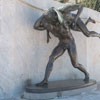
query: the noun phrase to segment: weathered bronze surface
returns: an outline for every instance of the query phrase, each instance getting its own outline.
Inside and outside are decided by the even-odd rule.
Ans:
[[[97,33],[93,31],[89,31],[86,26],[88,22],[92,22],[95,23],[95,21],[93,19],[89,18],[85,24],[83,22],[80,17],[79,17],[82,11],[83,7],[79,5],[71,5],[73,6],[68,6],[61,9],[56,9],[53,7],[49,9],[47,13],[43,14],[36,22],[34,25],[34,28],[37,30],[41,30],[39,31],[46,30],[47,32],[47,43],[51,37],[50,37],[49,33],[51,33],[56,37],[59,39],[59,43],[55,48],[51,54],[49,58],[49,59],[48,63],[46,67],[45,74],[43,81],[35,85],[38,86],[47,86],[48,84],[48,79],[53,68],[53,64],[56,59],[62,55],[67,50],[71,60],[71,62],[74,68],[76,68],[82,72],[84,73],[85,77],[84,81],[87,82],[89,81],[89,75],[85,68],[84,69],[83,65],[78,62],[77,56],[77,52],[76,48],[75,41],[70,30],[71,29],[77,31],[81,31],[85,36],[90,37],[99,37],[100,39],[100,34]],[[73,11],[78,10],[77,13],[78,14],[72,14],[71,11]]]

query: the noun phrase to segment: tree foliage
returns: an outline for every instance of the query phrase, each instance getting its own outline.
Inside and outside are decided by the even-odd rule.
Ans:
[[[76,3],[81,4],[86,7],[96,10],[100,12],[100,0],[75,0]],[[71,0],[54,0],[62,3],[65,3]]]
[[[82,1],[78,3],[81,4],[86,7],[88,7],[92,9],[96,10],[100,12],[100,0],[80,0]]]

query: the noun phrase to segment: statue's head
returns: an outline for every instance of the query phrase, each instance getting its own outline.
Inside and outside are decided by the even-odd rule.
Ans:
[[[54,21],[52,22],[60,21],[58,22],[63,23],[63,16],[56,8],[52,7],[51,7],[45,15],[46,19],[48,19],[48,21]]]
[[[45,15],[45,18],[49,21],[55,21],[53,22],[57,21],[57,14],[54,9],[54,7],[51,7]]]

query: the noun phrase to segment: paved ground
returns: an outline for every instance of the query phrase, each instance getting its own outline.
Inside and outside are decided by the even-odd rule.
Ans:
[[[67,97],[58,98],[52,99],[50,100],[100,100],[100,91],[92,91],[92,92],[87,94],[85,93],[79,95]],[[27,100],[25,99],[13,98],[11,99],[1,99],[4,100]]]
[[[100,100],[100,91],[94,91],[96,92],[87,93],[89,94],[84,93],[76,96],[66,97],[61,98],[57,99],[52,99],[55,100]]]

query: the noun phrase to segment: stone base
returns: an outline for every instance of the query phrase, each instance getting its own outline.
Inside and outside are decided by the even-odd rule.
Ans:
[[[87,83],[86,84],[83,80],[79,79],[80,80],[69,80],[57,81],[49,82],[48,86],[46,87],[36,87],[35,85],[31,85],[26,87],[26,91],[24,93],[23,98],[25,98],[27,100],[39,100],[52,99],[57,97],[68,96],[79,94],[83,92],[88,92],[97,88],[97,86],[96,81],[92,80],[91,80]]]

